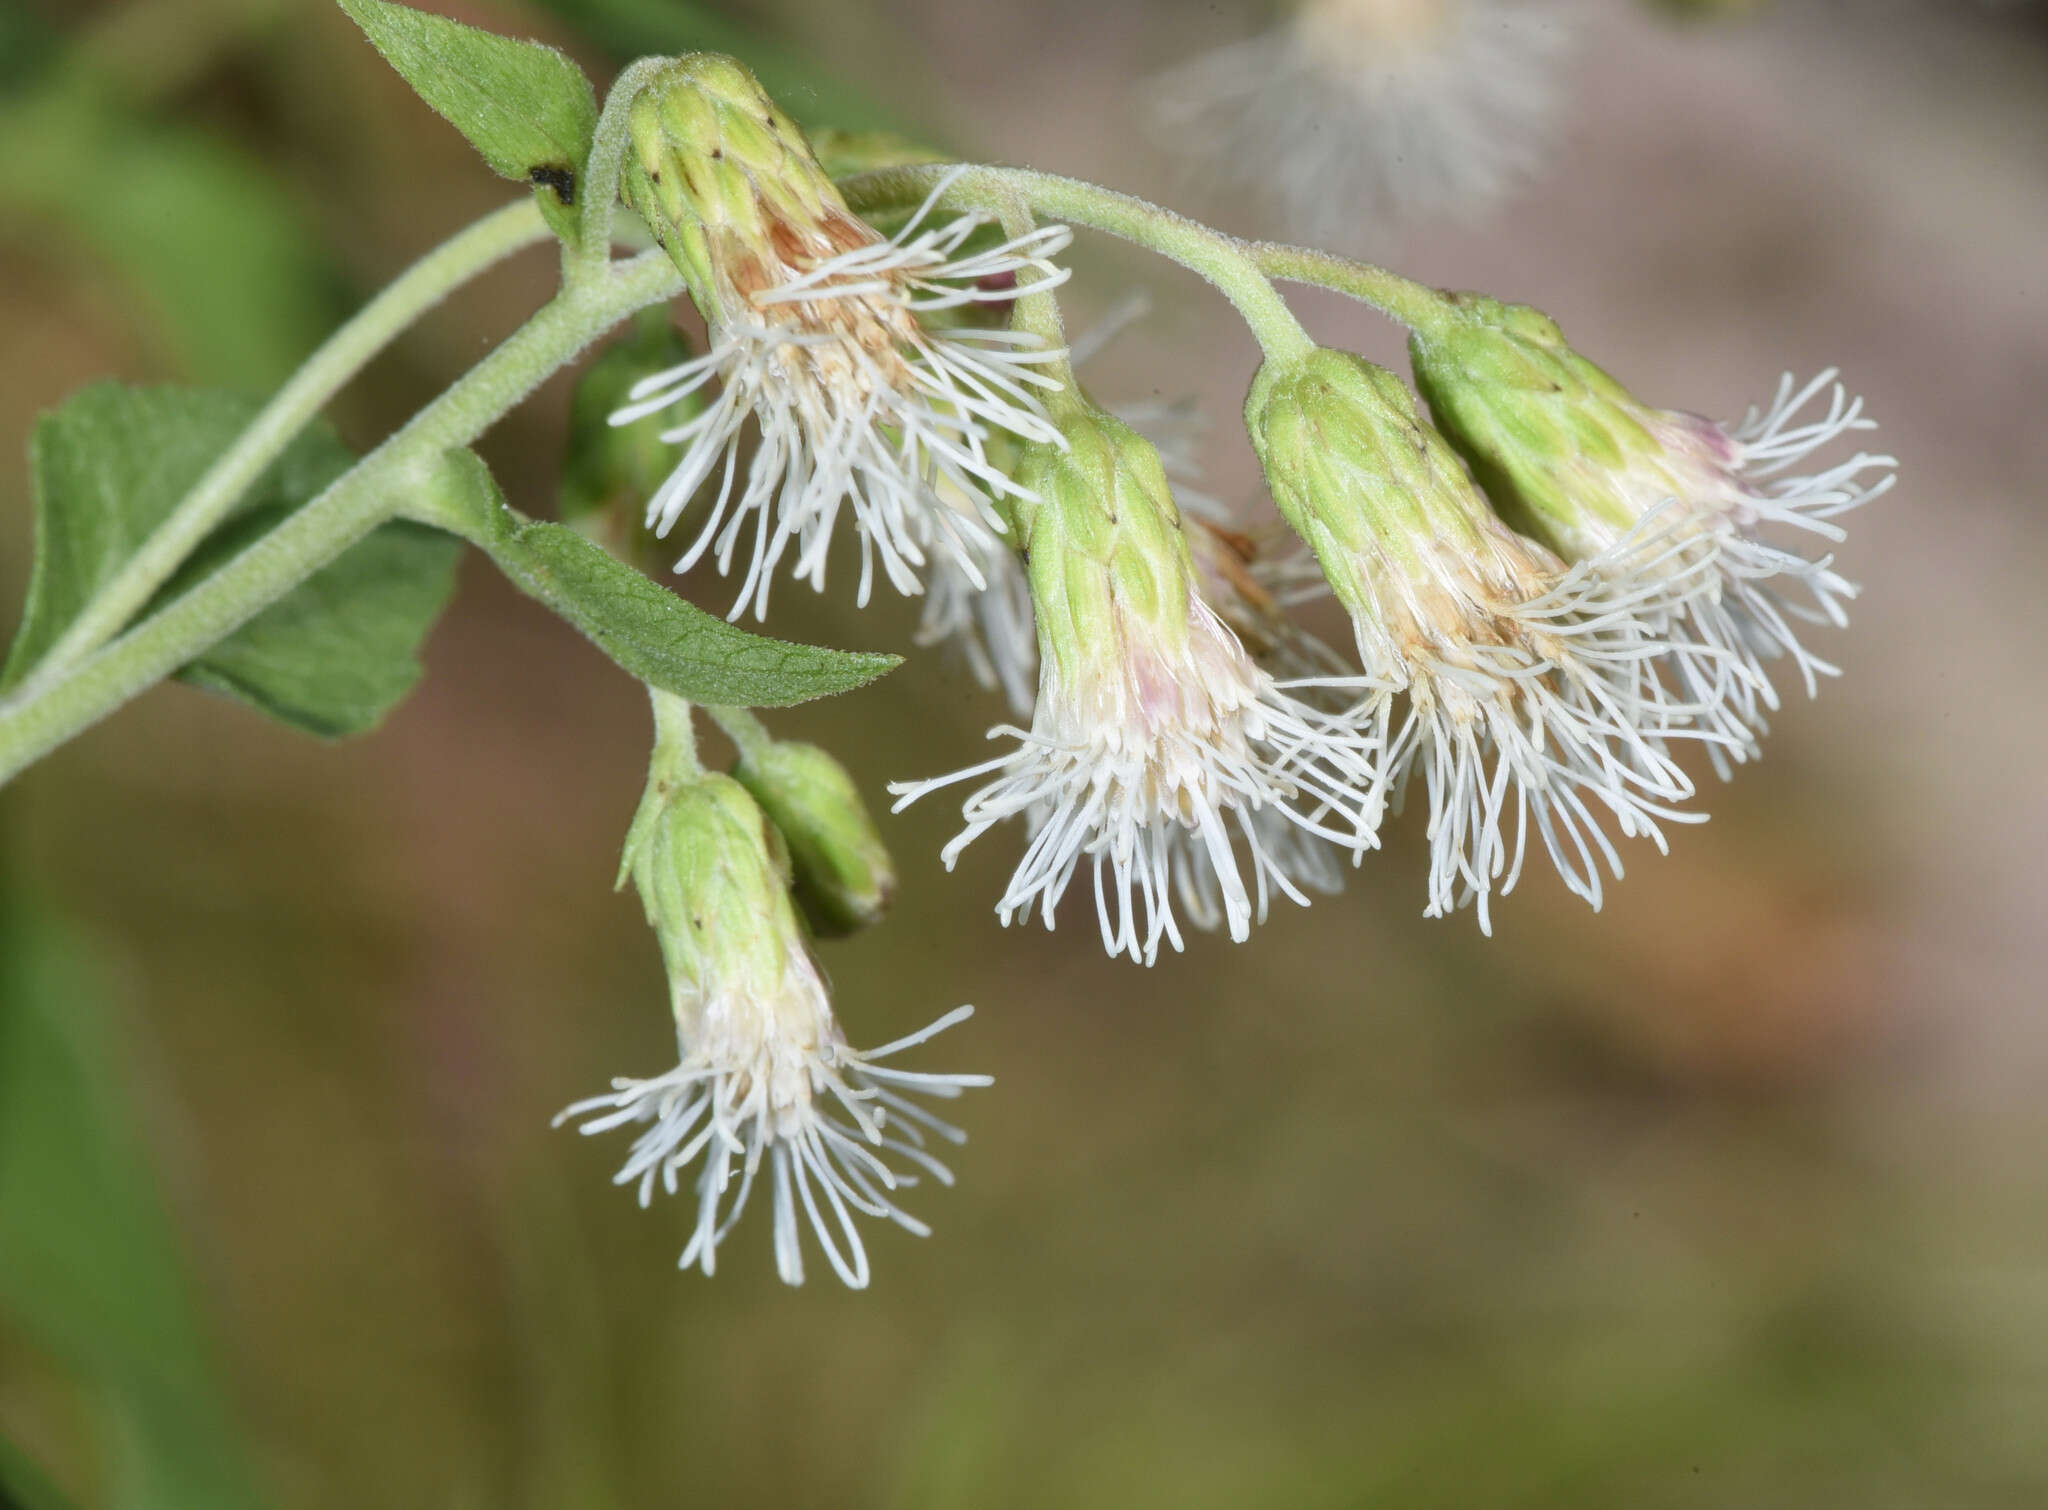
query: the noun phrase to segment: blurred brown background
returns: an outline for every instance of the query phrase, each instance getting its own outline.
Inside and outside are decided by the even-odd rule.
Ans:
[[[607,1183],[623,1147],[549,1130],[557,1107],[673,1053],[658,956],[632,901],[609,890],[648,735],[638,689],[472,558],[419,692],[374,739],[324,748],[189,689],[158,690],[18,782],[0,804],[8,867],[81,928],[113,997],[125,1083],[266,1496],[286,1507],[395,1506],[2029,1506],[2048,1503],[2048,790],[2041,779],[2048,635],[2048,30],[2027,6],[1786,0],[1747,23],[1679,27],[1619,0],[1585,6],[1563,148],[1545,179],[1491,221],[1409,237],[1396,261],[1417,277],[1533,301],[1652,401],[1732,416],[1792,370],[1840,364],[1902,461],[1899,489],[1856,520],[1840,562],[1866,588],[1850,633],[1824,637],[1846,677],[1799,702],[1667,860],[1642,844],[1598,917],[1538,875],[1496,910],[1496,936],[1421,918],[1423,853],[1413,814],[1338,899],[1280,912],[1242,948],[1204,937],[1149,972],[1101,957],[1084,909],[1054,932],[1000,930],[989,910],[1019,840],[984,839],[950,878],[935,857],[953,823],[939,801],[885,823],[905,880],[888,926],[824,952],[852,1038],[877,1043],[968,999],[982,1012],[930,1056],[998,1079],[964,1106],[960,1188],[914,1199],[934,1238],[877,1233],[872,1291],[778,1284],[757,1210],[714,1280],[674,1272],[688,1206],[642,1211]],[[217,315],[183,296],[129,221],[75,217],[31,173],[0,215],[0,452],[19,457],[35,413],[98,374],[266,387],[366,292],[507,193],[321,0],[46,0],[17,35],[97,77],[155,142],[230,143],[285,209],[273,282],[252,271]],[[1259,22],[1234,4],[767,0],[737,15],[804,62],[962,150],[1166,194],[1170,174],[1131,127],[1135,79]],[[1093,241],[1077,257],[1077,313],[1148,287],[1155,315],[1092,370],[1103,398],[1200,397],[1213,490],[1257,507],[1256,471],[1235,419],[1254,351],[1221,302],[1159,264]],[[929,654],[868,691],[771,720],[839,751],[869,788],[967,763],[1000,704]],[[399,344],[336,411],[351,440],[374,441],[546,296],[546,252],[492,275]],[[110,1501],[96,1397],[31,1337],[0,1330],[0,1423],[87,1506]],[[549,513],[567,388],[558,380],[485,445],[516,503]],[[900,603],[856,615],[846,575],[825,600],[783,586],[777,630],[834,644],[905,647],[914,615]],[[498,0],[439,0],[432,9],[567,46],[605,78],[604,30]],[[1299,298],[1319,335],[1400,365],[1398,335],[1355,305]],[[17,602],[30,551],[23,471],[0,468],[0,582]],[[40,86],[21,40],[13,103]]]

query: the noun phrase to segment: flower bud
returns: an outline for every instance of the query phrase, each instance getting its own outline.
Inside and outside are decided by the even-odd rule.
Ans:
[[[777,741],[761,749],[743,751],[734,773],[787,842],[797,904],[814,931],[822,937],[845,936],[879,921],[889,906],[897,882],[892,860],[849,772],[825,750],[810,744]]]
[[[1504,517],[1574,560],[1596,555],[1629,531],[1656,503],[1685,491],[1696,451],[1710,444],[1705,423],[1650,409],[1566,342],[1555,322],[1538,310],[1477,295],[1458,295],[1441,321],[1411,338],[1411,355],[1418,385],[1436,422],[1467,459]]]
[[[1412,396],[1397,376],[1348,352],[1322,347],[1296,363],[1262,366],[1247,397],[1246,424],[1282,518],[1310,545],[1335,594],[1355,619],[1377,620],[1383,608],[1373,587],[1372,573],[1419,570],[1432,553],[1476,561],[1483,538],[1499,531],[1454,454],[1418,414]],[[1385,653],[1366,651],[1369,671],[1387,663]]]
[[[692,343],[675,325],[666,307],[643,310],[626,337],[607,348],[579,378],[571,402],[567,448],[559,497],[559,518],[607,543],[623,544],[624,533],[673,468],[672,456],[662,436],[664,420],[648,415],[624,425],[611,425],[608,417],[626,403],[631,389],[642,380],[692,359]],[[703,410],[701,395],[687,395],[685,421]]]

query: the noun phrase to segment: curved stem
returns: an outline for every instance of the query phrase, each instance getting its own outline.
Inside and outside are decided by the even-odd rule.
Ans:
[[[1040,286],[1048,275],[1031,269],[1029,283],[1020,283],[1011,316],[1012,328],[1036,336],[1046,351],[1058,354],[1041,369],[1060,384],[1047,401],[1051,409],[1069,414],[1085,406],[1070,358],[1061,311],[1050,286]],[[1017,239],[1028,235],[1036,228],[1032,213],[1020,194],[1012,194],[1000,217],[1006,235]]]
[[[1411,328],[1427,329],[1439,320],[1446,308],[1445,297],[1438,290],[1372,264],[1351,260],[1327,252],[1275,243],[1244,243],[1262,272],[1274,278],[1328,288],[1365,303]]]
[[[73,622],[17,688],[10,701],[29,700],[123,628],[209,534],[223,522],[241,496],[338,391],[400,333],[454,289],[515,252],[551,236],[535,202],[529,197],[491,213],[420,259],[329,338],[273,398]]]
[[[616,77],[597,123],[581,183],[578,244],[567,261],[571,278],[578,280],[595,276],[610,260],[613,229],[625,151],[629,143],[629,116],[632,105],[654,75],[673,64],[672,58],[643,58],[630,65]]]
[[[875,209],[919,202],[944,182],[941,204],[1002,213],[1013,197],[1019,197],[1037,214],[1108,233],[1143,246],[1198,273],[1231,300],[1271,360],[1295,360],[1313,350],[1314,343],[1240,241],[1157,205],[1078,180],[1023,169],[919,165],[887,169],[842,180],[839,186],[853,209]]]
[[[550,375],[632,311],[681,292],[681,277],[663,252],[650,252],[619,266],[606,276],[559,295],[460,380],[326,490],[209,577],[46,688],[22,689],[0,706],[0,783],[189,662],[404,508],[407,491],[445,452],[468,444]]]

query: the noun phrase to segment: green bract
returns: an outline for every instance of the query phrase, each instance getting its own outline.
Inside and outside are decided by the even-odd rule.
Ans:
[[[1371,562],[1410,565],[1424,543],[1476,545],[1486,510],[1454,452],[1417,411],[1412,394],[1396,375],[1348,352],[1321,347],[1302,360],[1262,366],[1247,400],[1246,423],[1278,508],[1291,527],[1309,543],[1337,595],[1351,613],[1378,615],[1364,575]]]
[[[1416,380],[1436,422],[1469,463],[1503,518],[1574,560],[1592,555],[1636,523],[1648,498],[1682,493],[1679,479],[1664,464],[1665,448],[1651,428],[1658,415],[1567,343],[1555,322],[1538,310],[1477,295],[1458,295],[1448,302],[1441,318],[1415,330],[1409,343]]]
[[[813,233],[852,218],[795,122],[773,102],[742,62],[715,54],[695,54],[674,62],[649,81],[630,108],[629,129],[632,151],[623,179],[624,195],[676,261],[707,319],[721,316],[728,296],[752,292],[748,269],[785,260],[776,233],[786,226]]]
[[[780,837],[745,788],[730,776],[709,772],[685,772],[657,755],[622,855],[620,882],[633,881],[660,944],[674,996],[680,1001],[710,996],[721,983],[780,983],[792,948],[800,948],[802,935],[789,900],[789,864]]]
[[[1017,477],[1040,501],[1014,505],[1020,545],[1025,553],[1041,653],[1050,674],[1068,687],[1090,684],[1084,669],[1130,639],[1141,638],[1169,657],[1187,642],[1194,570],[1169,486],[1156,449],[1122,422],[1090,405],[1056,418],[1065,447],[1046,444],[1027,447]]]
[[[826,937],[846,935],[878,922],[887,910],[897,884],[893,863],[850,773],[824,749],[805,743],[777,742],[760,749],[743,751],[733,774],[755,798],[787,842],[797,902],[815,932]]]

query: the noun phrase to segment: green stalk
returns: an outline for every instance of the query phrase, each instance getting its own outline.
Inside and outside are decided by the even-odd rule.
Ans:
[[[558,296],[472,370],[329,488],[198,585],[49,685],[22,689],[0,706],[0,783],[183,666],[323,567],[379,525],[402,513],[408,494],[449,450],[467,445],[550,375],[633,311],[681,292],[681,277],[664,253],[650,252]]]
[[[886,169],[841,180],[839,187],[855,211],[914,206],[944,184],[939,203],[953,208],[986,210],[1000,216],[1020,198],[1035,214],[1101,231],[1143,246],[1198,273],[1229,298],[1262,346],[1269,361],[1296,361],[1314,349],[1314,343],[1240,241],[1141,199],[1080,181],[1024,169],[919,165]]]
[[[1363,302],[1411,328],[1426,329],[1440,319],[1447,306],[1444,295],[1435,289],[1378,266],[1316,250],[1268,242],[1243,243],[1262,272],[1273,278],[1328,288]]]
[[[415,263],[323,344],[208,470],[124,566],[90,602],[7,700],[8,705],[30,701],[126,626],[203,541],[226,519],[239,499],[333,396],[391,341],[455,289],[518,250],[550,237],[535,201],[528,197],[484,217]]]

